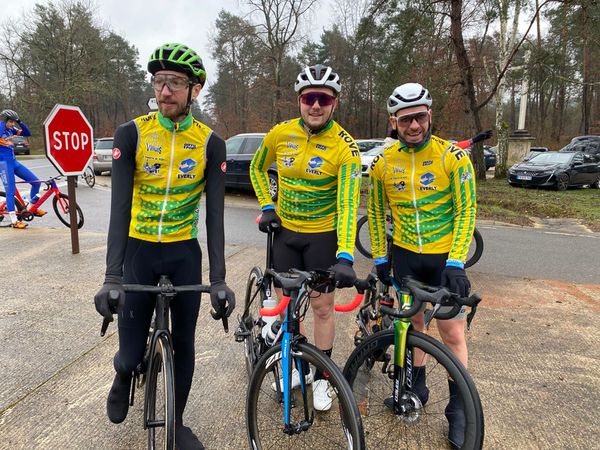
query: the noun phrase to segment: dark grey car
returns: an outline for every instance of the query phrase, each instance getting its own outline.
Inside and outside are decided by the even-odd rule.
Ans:
[[[245,133],[233,136],[226,141],[226,148],[227,158],[226,187],[239,188],[249,190],[253,190],[249,172],[250,164],[255,153],[259,148],[266,133]],[[271,198],[276,201],[278,194],[278,178],[276,166],[273,164],[268,171]]]

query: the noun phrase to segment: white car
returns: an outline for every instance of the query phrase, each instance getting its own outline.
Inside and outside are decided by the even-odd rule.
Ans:
[[[377,146],[383,145],[384,143],[384,139],[358,139],[354,141],[357,143],[360,153],[362,154],[372,149]]]
[[[383,152],[384,148],[384,145],[379,145],[369,150],[360,154],[361,159],[362,173],[363,176],[368,176],[369,169],[373,161],[376,156]]]

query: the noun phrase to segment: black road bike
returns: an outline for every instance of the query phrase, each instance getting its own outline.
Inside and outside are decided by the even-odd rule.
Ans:
[[[189,292],[210,293],[210,285],[190,285],[174,286],[166,275],[162,275],[157,286],[130,284],[122,285],[125,292],[140,292],[156,294],[155,312],[149,334],[146,348],[142,361],[135,370],[130,393],[130,405],[134,405],[135,389],[144,387],[144,411],[143,426],[148,434],[148,449],[154,450],[158,449],[173,450],[175,446],[175,399],[173,349],[169,323],[169,305],[179,292]],[[105,318],[101,330],[102,337],[105,333],[109,323]],[[118,300],[118,291],[110,291],[112,300]]]

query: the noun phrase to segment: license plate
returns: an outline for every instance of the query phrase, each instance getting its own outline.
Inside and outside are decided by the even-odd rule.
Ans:
[[[522,175],[518,175],[517,178],[519,180],[532,180],[532,176]]]
[[[103,161],[110,161],[112,159],[112,155],[103,155],[102,157]]]

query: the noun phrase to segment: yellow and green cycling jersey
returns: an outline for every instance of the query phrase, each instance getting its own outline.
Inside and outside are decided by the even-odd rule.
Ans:
[[[338,254],[352,259],[356,229],[356,212],[359,202],[361,175],[361,162],[358,148],[354,140],[339,124],[332,120],[318,134],[310,135],[305,131],[301,118],[296,118],[277,125],[266,135],[259,149],[255,154],[250,167],[250,177],[262,209],[273,204],[269,192],[267,169],[276,161],[279,181],[279,191],[276,209],[284,227],[295,232],[314,233],[337,230]]]
[[[464,263],[475,226],[476,212],[476,191],[474,171],[469,157],[465,151],[433,135],[423,146],[414,149],[403,146],[399,141],[387,149],[373,160],[369,174],[368,216],[373,258],[386,258],[386,213],[388,203],[392,214],[393,226],[393,244],[417,253],[434,254],[449,253],[448,260]]]

